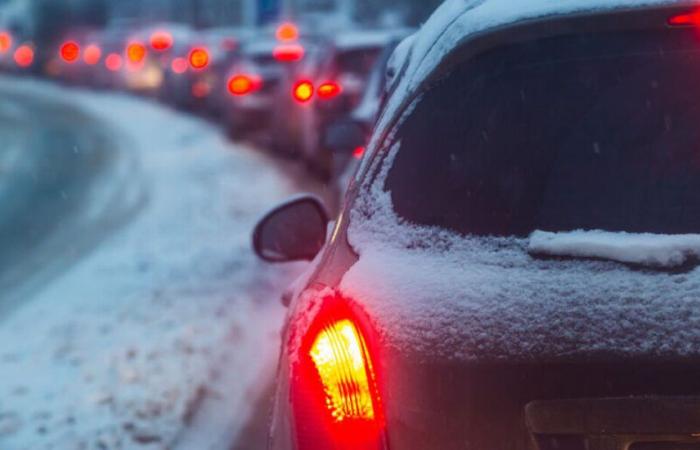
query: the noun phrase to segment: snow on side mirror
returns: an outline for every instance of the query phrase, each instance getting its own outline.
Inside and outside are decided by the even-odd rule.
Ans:
[[[313,196],[309,195],[295,198],[277,207],[265,215],[255,228],[253,235],[253,247],[257,255],[262,259],[268,262],[277,263],[308,260],[312,260],[325,244],[327,227],[329,220],[327,212],[319,199]]]

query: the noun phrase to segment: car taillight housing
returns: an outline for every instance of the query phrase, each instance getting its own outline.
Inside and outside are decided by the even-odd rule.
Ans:
[[[79,59],[80,55],[80,48],[79,44],[73,41],[69,41],[62,44],[59,51],[59,54],[63,61],[67,63],[74,63]]]
[[[676,15],[668,18],[668,25],[677,27],[700,26],[700,10],[696,10],[690,12]]]
[[[318,97],[323,100],[329,100],[334,98],[338,96],[342,93],[342,88],[340,84],[332,81],[328,81],[323,83],[318,87],[317,92]]]
[[[242,96],[250,94],[258,90],[262,87],[262,79],[256,75],[238,74],[240,75],[235,75],[228,80],[228,89],[231,94],[235,96]]]
[[[342,299],[330,298],[324,304],[314,326],[309,329],[299,354],[298,361],[293,365],[291,398],[294,414],[294,426],[298,450],[383,450],[387,450],[383,412],[378,386],[378,375],[369,334],[364,322]]]
[[[296,83],[293,88],[292,93],[293,97],[297,102],[301,103],[305,103],[311,100],[314,94],[314,87],[312,82],[307,80],[303,80]]]

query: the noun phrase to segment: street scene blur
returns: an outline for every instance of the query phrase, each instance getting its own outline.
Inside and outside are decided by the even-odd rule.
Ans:
[[[282,292],[306,265],[273,268],[257,261],[250,244],[254,222],[268,209],[296,192],[311,191],[337,209],[346,183],[361,156],[379,105],[387,60],[397,44],[436,7],[425,2],[222,0],[70,0],[0,0],[0,450],[77,449],[257,449],[266,447],[267,429],[284,311]],[[358,130],[352,140],[327,143],[326,134],[350,124]]]
[[[689,0],[0,0],[0,450],[700,450],[700,102],[693,96],[700,71],[700,2]]]

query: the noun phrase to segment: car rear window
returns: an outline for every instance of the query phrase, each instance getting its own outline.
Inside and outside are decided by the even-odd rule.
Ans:
[[[361,76],[367,76],[371,71],[381,51],[381,48],[363,48],[361,49],[346,50],[339,52],[337,59],[337,68],[339,73],[344,74],[351,74]]]
[[[700,38],[695,29],[653,31],[573,35],[516,44],[495,49],[463,63],[428,89],[410,116],[399,127],[396,136],[401,145],[385,182],[398,214],[410,222],[447,228],[465,234],[501,236],[526,236],[534,230],[565,231],[580,229],[665,233],[700,233]]]

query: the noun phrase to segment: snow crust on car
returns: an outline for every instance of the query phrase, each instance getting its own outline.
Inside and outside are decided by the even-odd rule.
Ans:
[[[682,265],[691,259],[697,259],[700,255],[700,235],[696,234],[672,235],[666,235],[647,233],[612,232],[600,230],[578,230],[567,232],[554,232],[536,231],[530,236],[528,249],[530,253],[557,256],[568,256],[590,258],[597,258],[645,266],[665,268],[674,268]]]
[[[633,269],[617,262],[589,260],[546,260],[533,258],[528,254],[529,239],[461,236],[439,228],[417,226],[400,219],[392,209],[391,194],[384,190],[384,182],[398,148],[398,143],[388,151],[375,182],[362,192],[351,215],[348,240],[360,257],[340,283],[340,293],[364,305],[387,349],[395,354],[416,361],[496,362],[561,362],[584,358],[591,360],[650,359],[660,358],[681,359],[700,356],[700,270],[685,274]]]

